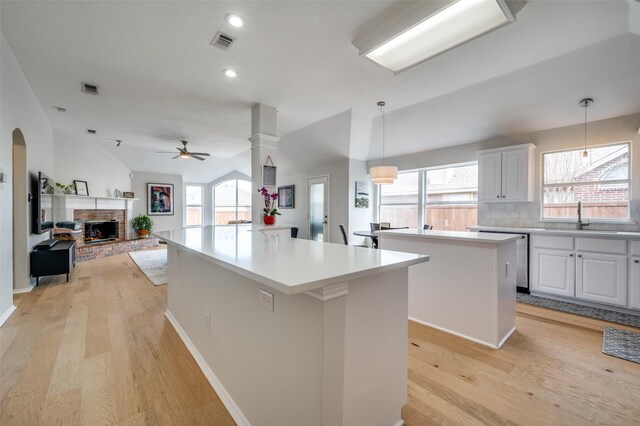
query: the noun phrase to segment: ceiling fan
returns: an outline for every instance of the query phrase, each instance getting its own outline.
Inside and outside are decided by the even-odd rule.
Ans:
[[[204,156],[210,156],[210,153],[194,152],[189,152],[187,148],[188,141],[182,140],[183,148],[176,147],[178,154],[171,158],[173,159],[182,158],[188,159],[189,158],[194,158],[201,161],[205,160]],[[155,152],[162,154],[173,154],[176,152]]]

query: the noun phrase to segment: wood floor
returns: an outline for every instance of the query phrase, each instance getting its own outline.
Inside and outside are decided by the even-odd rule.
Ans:
[[[102,424],[225,425],[233,422],[164,315],[166,307],[166,286],[153,286],[139,271],[127,254],[78,263],[69,283],[54,279],[31,292],[16,297],[17,310],[0,330],[0,425],[98,425]],[[519,304],[517,324],[518,330],[501,350],[495,351],[413,323],[409,323],[409,397],[402,414],[407,425],[452,424],[512,424],[535,425],[640,424],[640,365],[603,355],[601,351],[603,322]]]

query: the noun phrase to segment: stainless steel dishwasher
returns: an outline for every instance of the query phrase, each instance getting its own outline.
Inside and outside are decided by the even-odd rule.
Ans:
[[[523,293],[529,294],[529,234],[516,232],[494,231],[480,230],[479,232],[495,233],[520,235],[522,238],[516,241],[517,270],[517,291]]]

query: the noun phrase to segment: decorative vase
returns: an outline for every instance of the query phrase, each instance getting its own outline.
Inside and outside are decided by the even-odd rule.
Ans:
[[[274,225],[275,223],[275,215],[266,215],[264,216],[263,217],[263,221],[265,225]]]
[[[149,233],[149,231],[145,229],[140,229],[142,230],[136,230],[137,237],[143,239],[148,237]]]

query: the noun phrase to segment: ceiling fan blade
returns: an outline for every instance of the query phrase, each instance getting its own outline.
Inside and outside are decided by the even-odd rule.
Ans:
[[[192,155],[209,156],[211,155],[208,153],[191,152],[189,153]]]
[[[190,154],[190,158],[194,158],[201,161],[204,161],[205,159],[199,156],[192,153]]]
[[[184,150],[186,148],[184,147],[180,148],[176,147],[177,150],[180,151]]]
[[[179,154],[175,156],[170,159],[175,159],[180,158],[180,154]]]

